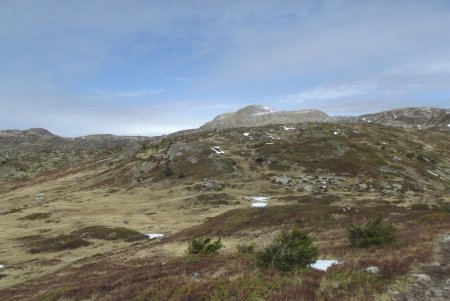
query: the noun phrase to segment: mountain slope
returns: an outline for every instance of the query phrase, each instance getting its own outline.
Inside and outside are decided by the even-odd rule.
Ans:
[[[332,117],[323,112],[316,110],[278,111],[265,106],[259,105],[251,105],[232,113],[226,113],[216,117],[199,128],[200,130],[221,129],[237,127],[254,127],[272,124],[297,123],[314,122],[326,122],[341,123],[345,122],[362,123],[374,123],[388,126],[424,129],[443,130],[450,130],[450,110],[441,108],[405,108],[386,111],[358,116],[352,116]]]
[[[200,127],[201,130],[220,129],[238,127],[262,126],[272,124],[294,123],[311,122],[323,122],[328,120],[329,116],[321,111],[315,110],[282,111],[278,111],[262,105],[250,105],[239,110],[233,113],[228,113],[217,116],[216,118]]]
[[[388,126],[424,129],[443,130],[450,130],[450,109],[432,108],[402,108],[371,114],[366,114],[350,119],[354,122],[371,122]]]

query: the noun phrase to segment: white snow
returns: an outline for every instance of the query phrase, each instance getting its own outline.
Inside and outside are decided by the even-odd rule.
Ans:
[[[224,154],[224,151],[221,150],[219,146],[214,146],[210,149],[212,150],[217,154]]]
[[[0,269],[3,269],[5,266],[2,264],[0,264]]]
[[[292,127],[282,126],[281,127],[281,128],[287,131],[291,130],[295,130],[296,129]]]
[[[441,176],[436,173],[429,170],[427,170],[427,172],[443,180],[444,180]]]
[[[102,160],[96,161],[96,163],[99,163],[113,159],[112,156],[111,158],[107,158]]]
[[[266,133],[269,137],[270,138],[274,140],[279,140],[280,138],[274,136],[270,133],[268,132]]]
[[[148,234],[144,234],[150,239],[160,238],[164,236],[164,234],[154,233],[150,233]]]
[[[398,157],[395,156],[392,158],[396,161],[400,161],[402,160]]]
[[[333,265],[338,264],[340,263],[336,260],[318,260],[310,266],[312,267],[312,268],[320,270],[325,271]]]
[[[334,135],[338,135],[338,132],[336,131],[334,131]]]
[[[42,197],[46,194],[44,193],[40,193],[36,195],[38,196],[36,197]]]
[[[278,111],[267,106],[263,106],[259,105],[257,106],[256,106],[260,111],[253,114],[252,115],[252,116],[256,116],[269,114]]]
[[[253,203],[252,202],[251,207],[266,207],[267,205],[267,203],[265,202],[259,202],[255,203]]]
[[[447,127],[450,127],[450,124],[448,124]]]
[[[275,143],[271,142],[269,143],[265,143],[268,145],[273,145]]]
[[[242,134],[245,135],[243,136],[249,137],[250,135],[251,134],[246,132]]]
[[[249,198],[251,199],[258,202],[266,202],[270,200],[271,198],[272,197],[258,196],[253,196]]]

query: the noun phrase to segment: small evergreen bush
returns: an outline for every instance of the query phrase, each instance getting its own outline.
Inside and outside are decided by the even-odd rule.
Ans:
[[[372,219],[365,225],[357,225],[353,224],[348,228],[349,234],[349,238],[350,242],[353,247],[359,247],[363,248],[368,247],[374,245],[385,245],[390,244],[396,241],[396,230],[395,226],[391,223],[383,220],[382,217],[377,217]]]
[[[300,229],[295,229],[289,232],[284,232],[262,251],[257,254],[257,259],[260,266],[265,267],[272,267],[282,271],[289,271],[297,267],[304,268],[317,261],[319,251],[313,244],[309,235]]]
[[[220,238],[214,241],[213,242],[211,238],[193,238],[189,243],[188,248],[186,251],[187,254],[192,255],[217,255],[222,247],[223,247],[223,245]]]

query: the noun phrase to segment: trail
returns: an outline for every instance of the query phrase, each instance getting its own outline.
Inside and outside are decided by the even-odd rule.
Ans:
[[[450,232],[439,240],[439,246],[438,261],[434,262],[434,263],[422,265],[419,270],[411,274],[411,276],[416,279],[406,294],[394,299],[397,301],[446,301],[450,300]]]

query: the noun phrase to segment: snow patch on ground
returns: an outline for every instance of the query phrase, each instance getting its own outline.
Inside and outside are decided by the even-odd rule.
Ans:
[[[292,127],[282,126],[281,127],[282,129],[287,131],[291,130],[295,130],[296,129]]]
[[[429,170],[427,170],[427,172],[437,177],[442,180],[444,180],[440,175],[436,173]]]
[[[96,161],[96,163],[100,163],[106,161],[114,159],[111,157],[109,158],[107,158],[102,160]]]
[[[262,202],[266,202],[270,200],[271,198],[272,197],[258,196],[253,196],[249,198],[255,201]]]
[[[212,150],[217,154],[224,154],[224,151],[221,150],[219,146],[214,146],[210,149]]]
[[[312,268],[320,270],[325,271],[333,265],[338,264],[340,263],[336,260],[318,260],[310,266],[312,267]]]
[[[4,269],[6,267],[2,264],[0,264],[0,269]]]
[[[152,239],[161,238],[165,235],[164,234],[154,233],[148,233],[150,234],[145,234],[150,240]]]
[[[338,135],[339,133],[336,131],[334,131],[334,135]]]
[[[258,203],[253,203],[252,202],[251,207],[257,207],[259,208],[268,206],[267,205],[267,203],[265,202],[256,202]]]
[[[270,138],[274,140],[279,140],[280,138],[274,136],[270,133],[266,132],[268,133],[266,133],[269,137]]]

